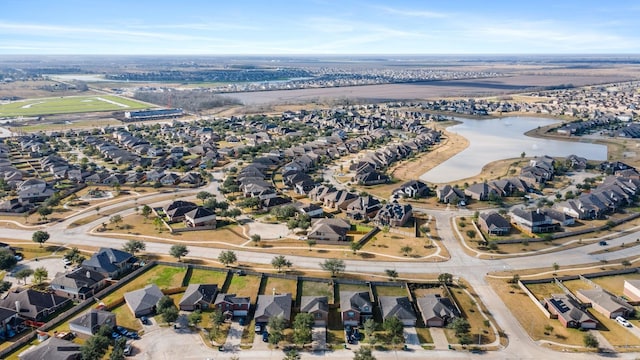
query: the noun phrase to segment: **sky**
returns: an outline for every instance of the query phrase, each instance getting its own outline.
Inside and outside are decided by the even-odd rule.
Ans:
[[[259,55],[413,54],[640,54],[640,2],[633,0],[612,1],[570,0],[539,1],[397,0],[393,1],[307,0],[187,0],[180,1],[150,0],[2,0],[0,11],[0,54],[201,55]]]

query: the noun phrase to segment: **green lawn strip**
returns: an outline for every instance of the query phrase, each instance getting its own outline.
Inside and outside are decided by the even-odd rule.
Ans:
[[[102,95],[98,96],[87,96],[69,97],[49,98],[31,99],[4,104],[0,104],[0,116],[4,117],[11,116],[29,116],[53,114],[112,111],[122,111],[147,108],[148,105],[132,100],[108,95]],[[100,100],[101,98],[108,101]],[[121,106],[117,104],[126,105]]]
[[[227,271],[221,271],[198,269],[193,269],[193,271],[189,283],[192,284],[217,284],[220,288],[225,280],[227,275]]]
[[[302,286],[302,296],[328,296],[329,303],[333,303],[333,287],[327,282],[303,281]]]
[[[406,288],[405,288],[401,286],[375,286],[375,289],[378,296],[408,296],[408,292],[407,292]]]

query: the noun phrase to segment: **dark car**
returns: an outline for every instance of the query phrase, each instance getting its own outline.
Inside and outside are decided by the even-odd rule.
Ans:
[[[267,333],[266,331],[262,333],[262,341],[264,342],[268,342],[269,338],[269,336],[268,331]]]
[[[599,244],[601,246],[606,246],[609,244],[605,241],[600,241]]]
[[[246,322],[245,318],[244,317],[240,317],[242,318],[239,318],[239,325],[244,326]]]
[[[256,334],[257,332],[258,334],[263,333],[263,328],[262,324],[256,324],[254,329]]]
[[[149,320],[146,316],[142,316],[140,319],[142,323],[142,324],[146,325],[150,325],[150,321]]]

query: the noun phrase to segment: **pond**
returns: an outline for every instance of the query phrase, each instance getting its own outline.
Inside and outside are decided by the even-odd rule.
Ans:
[[[545,126],[559,122],[558,120],[541,118],[521,117],[507,117],[495,119],[481,119],[483,120],[458,118],[461,123],[448,128],[447,130],[465,137],[469,142],[469,147],[422,175],[419,179],[434,183],[445,183],[452,182],[478,175],[486,164],[497,160],[520,157],[521,153],[525,151],[526,157],[548,155],[554,157],[565,157],[572,154],[592,160],[603,161],[607,159],[607,149],[604,145],[536,138],[525,136],[524,133],[537,127]]]

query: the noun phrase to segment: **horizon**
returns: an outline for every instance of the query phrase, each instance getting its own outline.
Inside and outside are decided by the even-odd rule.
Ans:
[[[39,0],[7,0],[0,18],[0,55],[52,55],[215,56],[342,56],[411,55],[415,56],[446,55],[457,56],[483,54],[512,56],[519,55],[640,54],[640,27],[636,21],[640,12],[640,5],[628,1],[607,3],[573,0],[559,3],[549,0],[525,3],[459,1],[454,3],[424,3],[414,0],[397,1],[390,5],[381,0],[335,2],[316,0],[297,2],[283,0],[266,3],[254,0],[244,0],[232,3],[213,3],[197,0],[176,6],[170,2],[145,0],[130,2],[115,0],[109,3],[73,0],[56,3]]]

